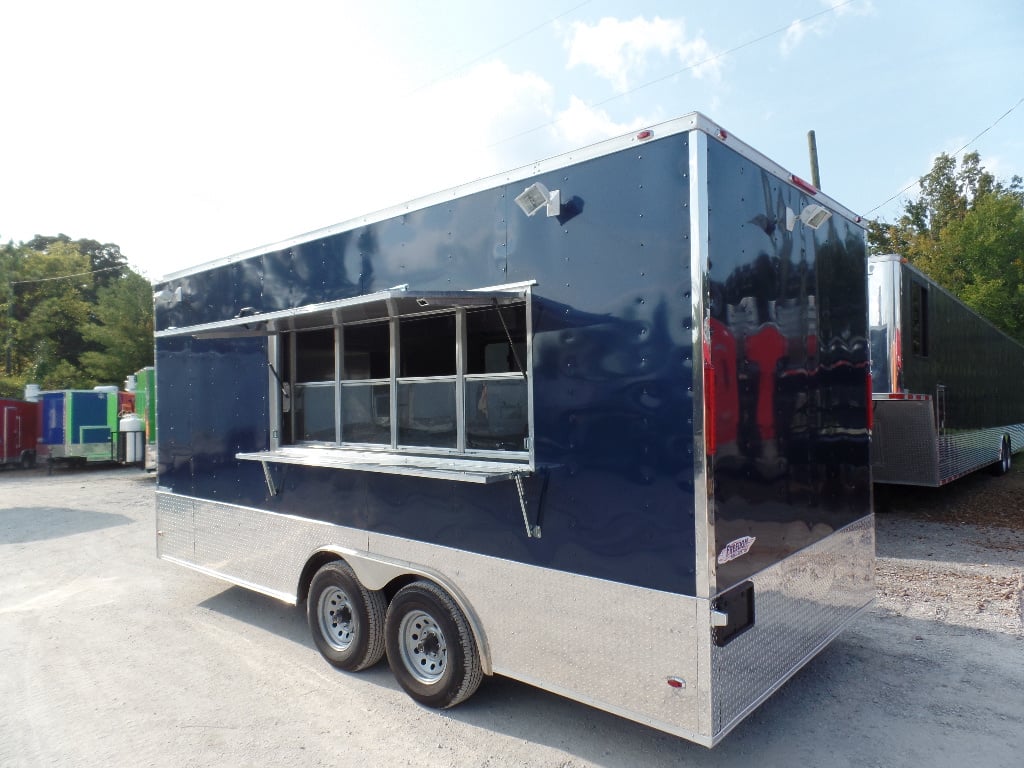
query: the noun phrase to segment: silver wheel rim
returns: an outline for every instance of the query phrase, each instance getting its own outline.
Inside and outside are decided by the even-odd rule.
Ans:
[[[399,644],[403,664],[412,676],[422,684],[430,685],[436,683],[445,673],[447,662],[447,645],[443,632],[432,616],[422,611],[412,611],[404,616],[399,627]]]
[[[334,650],[343,652],[349,649],[355,639],[358,628],[358,624],[351,601],[346,592],[336,587],[329,587],[321,592],[318,605],[319,624],[322,636],[330,647]]]

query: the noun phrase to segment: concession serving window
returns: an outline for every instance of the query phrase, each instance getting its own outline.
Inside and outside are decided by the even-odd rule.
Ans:
[[[293,464],[487,483],[516,478],[533,470],[533,445],[530,283],[470,291],[416,292],[401,288],[328,303],[263,314],[246,313],[228,321],[163,331],[157,335],[188,335],[198,338],[267,336],[271,449],[237,454],[235,458],[262,462],[271,486],[267,463]]]

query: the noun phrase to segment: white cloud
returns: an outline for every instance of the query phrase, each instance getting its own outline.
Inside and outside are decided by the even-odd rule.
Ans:
[[[446,80],[416,95],[411,106],[412,112],[431,117],[443,126],[456,126],[471,127],[478,144],[481,137],[510,135],[550,120],[553,109],[554,91],[550,83],[533,72],[513,72],[504,62],[496,60],[480,64],[461,76]],[[449,139],[443,132],[435,138],[443,142]],[[423,123],[416,123],[416,130],[424,129]]]
[[[799,46],[808,33],[813,29],[820,28],[821,22],[817,22],[817,27],[813,26],[814,22],[810,24],[795,20],[787,29],[780,44],[780,50],[783,56],[789,56],[795,48]]]
[[[569,50],[568,67],[589,66],[601,77],[609,81],[618,92],[628,91],[657,59],[672,59],[690,69],[692,76],[717,78],[720,74],[720,64],[707,40],[701,34],[688,40],[683,20],[669,20],[656,17],[651,20],[639,17],[627,21],[606,17],[594,25],[578,22],[573,24],[566,44]]]
[[[261,178],[208,190],[210,199],[193,201],[189,215],[197,228],[234,233],[234,240],[215,244],[217,251],[199,261],[278,241],[385,209],[508,169],[521,160],[511,161],[506,145],[493,146],[493,141],[552,122],[554,94],[549,83],[536,74],[513,72],[502,62],[488,62],[406,99],[382,103],[366,100],[366,113],[352,112],[350,100],[339,105],[337,115],[330,110],[314,113],[320,119],[278,128],[289,141],[286,155],[278,148],[259,165]]]
[[[809,35],[823,37],[832,32],[837,26],[841,17],[848,16],[862,16],[873,15],[874,9],[873,0],[863,0],[859,2],[850,2],[850,0],[822,0],[822,4],[831,12],[818,14],[803,21],[797,20],[793,21],[786,31],[780,43],[780,52],[785,57],[789,56]]]
[[[506,140],[527,133],[530,145],[543,147],[550,136],[550,130],[537,130],[537,126],[547,126],[553,121],[555,90],[543,77],[531,72],[514,72],[502,61],[491,61],[477,66],[460,76],[443,81],[402,104],[391,123],[384,145],[395,148],[396,156],[388,161],[400,163],[403,170],[400,188],[391,179],[384,186],[389,199],[380,201],[389,205],[505,170],[522,159],[514,157],[516,143]],[[380,163],[380,157],[366,159],[368,175],[375,175],[371,169]]]
[[[133,265],[154,277],[370,213],[523,163],[514,143],[494,146],[494,142],[553,122],[553,87],[538,74],[514,71],[501,62],[488,62],[408,97],[412,73],[375,52],[374,40],[354,35],[343,46],[330,43],[338,22],[309,30],[314,42],[300,43],[301,35],[281,34],[281,50],[264,56],[269,45],[246,44],[227,62],[213,43],[194,46],[186,56],[175,56],[177,32],[135,46],[127,57],[136,64],[85,57],[77,71],[60,76],[41,65],[32,71],[36,89],[0,90],[0,96],[14,97],[31,120],[9,121],[0,144],[0,175],[20,181],[0,188],[0,239],[27,240],[36,232],[117,242]],[[551,145],[551,128],[528,137],[541,154]],[[273,20],[263,20],[262,32],[250,32],[257,42],[273,38]],[[101,92],[94,84],[109,84],[116,74],[118,87]]]
[[[615,122],[605,111],[588,106],[576,96],[571,96],[569,107],[559,113],[556,119],[559,133],[567,144],[573,146],[580,146],[627,133],[657,121],[642,117],[638,117],[626,123]]]

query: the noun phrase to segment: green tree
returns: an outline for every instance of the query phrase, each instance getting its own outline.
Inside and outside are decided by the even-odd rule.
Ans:
[[[978,153],[968,153],[958,165],[953,157],[943,154],[936,159],[930,172],[920,179],[921,196],[905,205],[904,213],[896,223],[873,222],[869,224],[869,241],[875,253],[896,252],[1011,336],[1024,341],[1024,190],[1020,176],[1014,176],[1009,185],[1000,182],[982,166]]]
[[[98,298],[92,321],[83,330],[83,337],[95,347],[82,353],[81,360],[84,370],[96,381],[110,383],[120,383],[130,374],[153,363],[153,334],[152,287],[148,280],[131,270],[127,270],[121,277],[98,290]]]
[[[105,287],[124,275],[130,269],[118,245],[111,243],[102,244],[93,239],[80,239],[72,241],[67,235],[61,233],[55,236],[45,236],[37,235],[25,245],[28,249],[46,253],[54,246],[60,244],[75,246],[80,253],[89,259],[90,269],[93,273],[96,288]]]
[[[37,383],[48,389],[89,388],[97,384],[120,384],[127,374],[152,363],[152,330],[151,285],[128,267],[117,245],[85,239],[72,241],[65,235],[36,237],[28,243],[0,245],[0,343],[4,352],[0,366],[0,396],[20,397],[26,383]]]
[[[91,306],[87,298],[93,287],[89,260],[73,244],[57,243],[44,253],[25,248],[22,252],[20,278],[13,282],[14,318],[14,362],[17,370],[46,388],[61,388],[86,385],[89,381],[80,368],[79,358],[87,346],[81,331],[90,319]]]

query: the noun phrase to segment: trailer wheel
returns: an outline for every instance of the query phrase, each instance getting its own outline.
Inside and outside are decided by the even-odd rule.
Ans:
[[[314,643],[323,657],[335,667],[352,672],[359,671],[375,664],[382,658],[385,649],[383,631],[386,603],[382,592],[368,590],[361,584],[349,565],[342,561],[334,561],[322,567],[312,580],[307,601],[307,618]]]
[[[1012,451],[1010,439],[1008,435],[1004,435],[1001,442],[1000,448],[999,459],[992,467],[992,474],[996,476],[1001,476],[1006,474],[1010,471],[1012,464]]]
[[[443,590],[432,582],[416,581],[401,589],[392,600],[388,608],[386,622],[386,639],[388,663],[397,681],[410,697],[424,705],[440,709],[455,706],[471,696],[477,690],[482,678],[482,668],[475,640],[468,621],[453,599]]]

